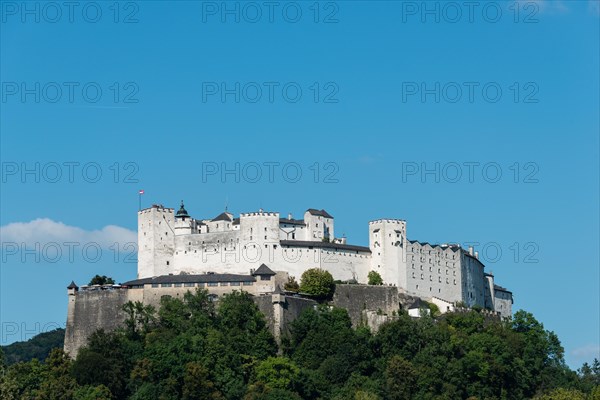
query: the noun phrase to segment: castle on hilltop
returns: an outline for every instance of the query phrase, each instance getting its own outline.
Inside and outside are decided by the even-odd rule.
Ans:
[[[246,274],[264,264],[274,271],[283,272],[298,279],[306,269],[318,267],[329,271],[336,280],[366,283],[369,271],[379,272],[385,284],[395,286],[409,294],[428,300],[437,298],[444,311],[459,301],[469,307],[478,306],[494,311],[503,316],[510,316],[512,311],[512,293],[494,283],[494,275],[485,272],[483,264],[472,248],[465,250],[460,245],[446,244],[435,245],[407,239],[406,221],[397,219],[380,219],[369,222],[369,247],[348,244],[345,237],[337,238],[334,232],[334,217],[325,210],[308,209],[301,219],[294,219],[290,213],[285,219],[277,212],[260,211],[240,214],[239,218],[226,211],[211,219],[196,219],[189,215],[182,202],[178,211],[158,205],[138,211],[138,279],[171,274],[200,274],[213,273]]]
[[[163,297],[182,298],[186,292],[201,289],[206,290],[211,300],[216,301],[222,296],[237,290],[251,294],[277,341],[289,330],[289,325],[306,308],[316,306],[317,302],[312,298],[285,291],[285,283],[292,277],[299,281],[303,271],[316,267],[329,271],[336,280],[348,283],[336,285],[330,304],[346,309],[354,326],[365,325],[376,331],[383,323],[395,319],[402,308],[412,317],[420,317],[423,312],[429,312],[428,303],[437,305],[441,313],[466,311],[466,307],[480,306],[484,314],[492,318],[507,317],[512,314],[512,292],[494,284],[494,275],[485,272],[477,253],[452,244],[433,245],[407,239],[406,221],[393,219],[381,219],[369,222],[369,247],[352,245],[334,235],[334,217],[325,210],[307,209],[302,219],[281,218],[279,213],[263,211],[244,213],[237,218],[227,211],[211,219],[195,219],[189,215],[182,202],[179,211],[156,204],[138,212],[138,275],[136,279],[116,285],[77,286],[73,281],[68,287],[68,308],[64,350],[74,358],[96,329],[112,330],[122,326],[127,317],[122,307],[129,302],[137,302],[159,308]],[[379,272],[385,285],[367,285],[369,271]]]

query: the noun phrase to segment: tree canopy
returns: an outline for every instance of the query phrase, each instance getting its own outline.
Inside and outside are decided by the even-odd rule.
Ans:
[[[600,362],[584,364],[577,373],[565,366],[563,349],[555,334],[547,330],[529,313],[520,310],[508,322],[491,319],[478,312],[447,314],[434,318],[427,316],[415,319],[402,312],[374,333],[364,326],[353,328],[346,310],[326,304],[306,309],[291,324],[278,347],[250,294],[243,292],[232,292],[214,303],[206,291],[198,290],[181,298],[163,297],[158,309],[138,303],[127,303],[124,308],[127,318],[122,328],[112,332],[96,331],[74,361],[60,349],[55,349],[41,362],[36,359],[5,366],[0,351],[0,399],[127,400],[157,399],[264,400],[392,400],[415,399],[558,400],[567,399],[600,400]]]
[[[335,286],[333,277],[328,271],[317,268],[313,268],[305,271],[301,276],[300,289],[302,293],[308,294],[321,299],[329,298],[332,294]]]
[[[90,281],[88,284],[89,286],[94,285],[106,285],[115,284],[115,282],[113,278],[105,276],[106,275],[99,276],[101,275],[95,275]]]

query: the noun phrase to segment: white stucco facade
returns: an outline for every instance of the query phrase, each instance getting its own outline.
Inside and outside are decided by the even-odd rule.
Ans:
[[[263,264],[275,271],[282,271],[299,280],[303,272],[310,268],[318,267],[329,271],[335,279],[344,281],[353,280],[366,284],[369,271],[377,271],[382,277],[385,284],[399,287],[407,293],[429,300],[435,297],[449,303],[463,302],[470,307],[477,305],[499,312],[504,316],[510,316],[512,311],[512,293],[505,289],[495,291],[494,277],[486,273],[476,254],[457,245],[433,245],[407,239],[406,221],[397,219],[380,219],[369,222],[369,247],[346,244],[346,238],[335,238],[334,218],[324,210],[308,209],[300,220],[288,215],[282,218],[278,212],[260,211],[240,214],[239,219],[227,211],[212,219],[197,219],[190,217],[182,204],[178,212],[159,204],[138,212],[138,279],[171,274],[202,274],[211,272],[223,274],[245,274]]]

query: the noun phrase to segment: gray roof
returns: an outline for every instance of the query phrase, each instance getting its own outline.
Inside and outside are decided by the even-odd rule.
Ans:
[[[324,218],[329,218],[333,219],[333,216],[332,216],[323,209],[319,210],[315,209],[308,209],[307,212],[308,212],[312,215],[326,217]]]
[[[276,275],[276,273],[274,272],[267,266],[263,263],[259,268],[254,271],[252,275]]]
[[[288,240],[281,240],[280,243],[282,246],[297,247],[306,247],[323,248],[335,250],[344,250],[366,252],[371,252],[370,247],[343,244],[326,242],[316,241],[310,241]]]
[[[407,308],[410,309],[415,309],[428,308],[428,304],[421,300],[422,299],[417,299]]]
[[[150,284],[175,283],[198,283],[221,282],[254,282],[255,278],[250,275],[220,274],[207,273],[209,274],[190,275],[186,274],[170,275],[165,275],[149,278],[137,279],[123,283],[123,285],[128,286]]]
[[[300,225],[305,225],[305,224],[304,220],[282,218],[281,218],[280,219],[280,224]]]
[[[426,242],[421,242],[417,240],[407,240],[412,244],[416,243],[421,245],[422,246],[428,245],[433,248],[438,247],[445,248],[443,249],[449,248],[454,251],[460,250],[460,246],[455,244],[442,245],[440,244],[433,244]]]
[[[68,289],[78,289],[78,287],[73,280],[67,288]]]
[[[232,221],[232,219],[230,215],[226,212],[223,212],[213,219],[211,220],[214,221]]]
[[[499,291],[507,292],[508,293],[512,294],[512,292],[507,289],[503,287],[498,285],[494,285],[494,290]]]

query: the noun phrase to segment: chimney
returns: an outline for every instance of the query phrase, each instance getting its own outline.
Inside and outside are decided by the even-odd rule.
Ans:
[[[469,254],[472,256],[473,256],[473,246],[469,246],[468,249]]]
[[[291,220],[292,220],[293,216],[292,218],[292,213],[288,213],[288,219]]]
[[[478,251],[474,251],[476,252],[474,254],[476,259],[480,259],[478,257]]]

